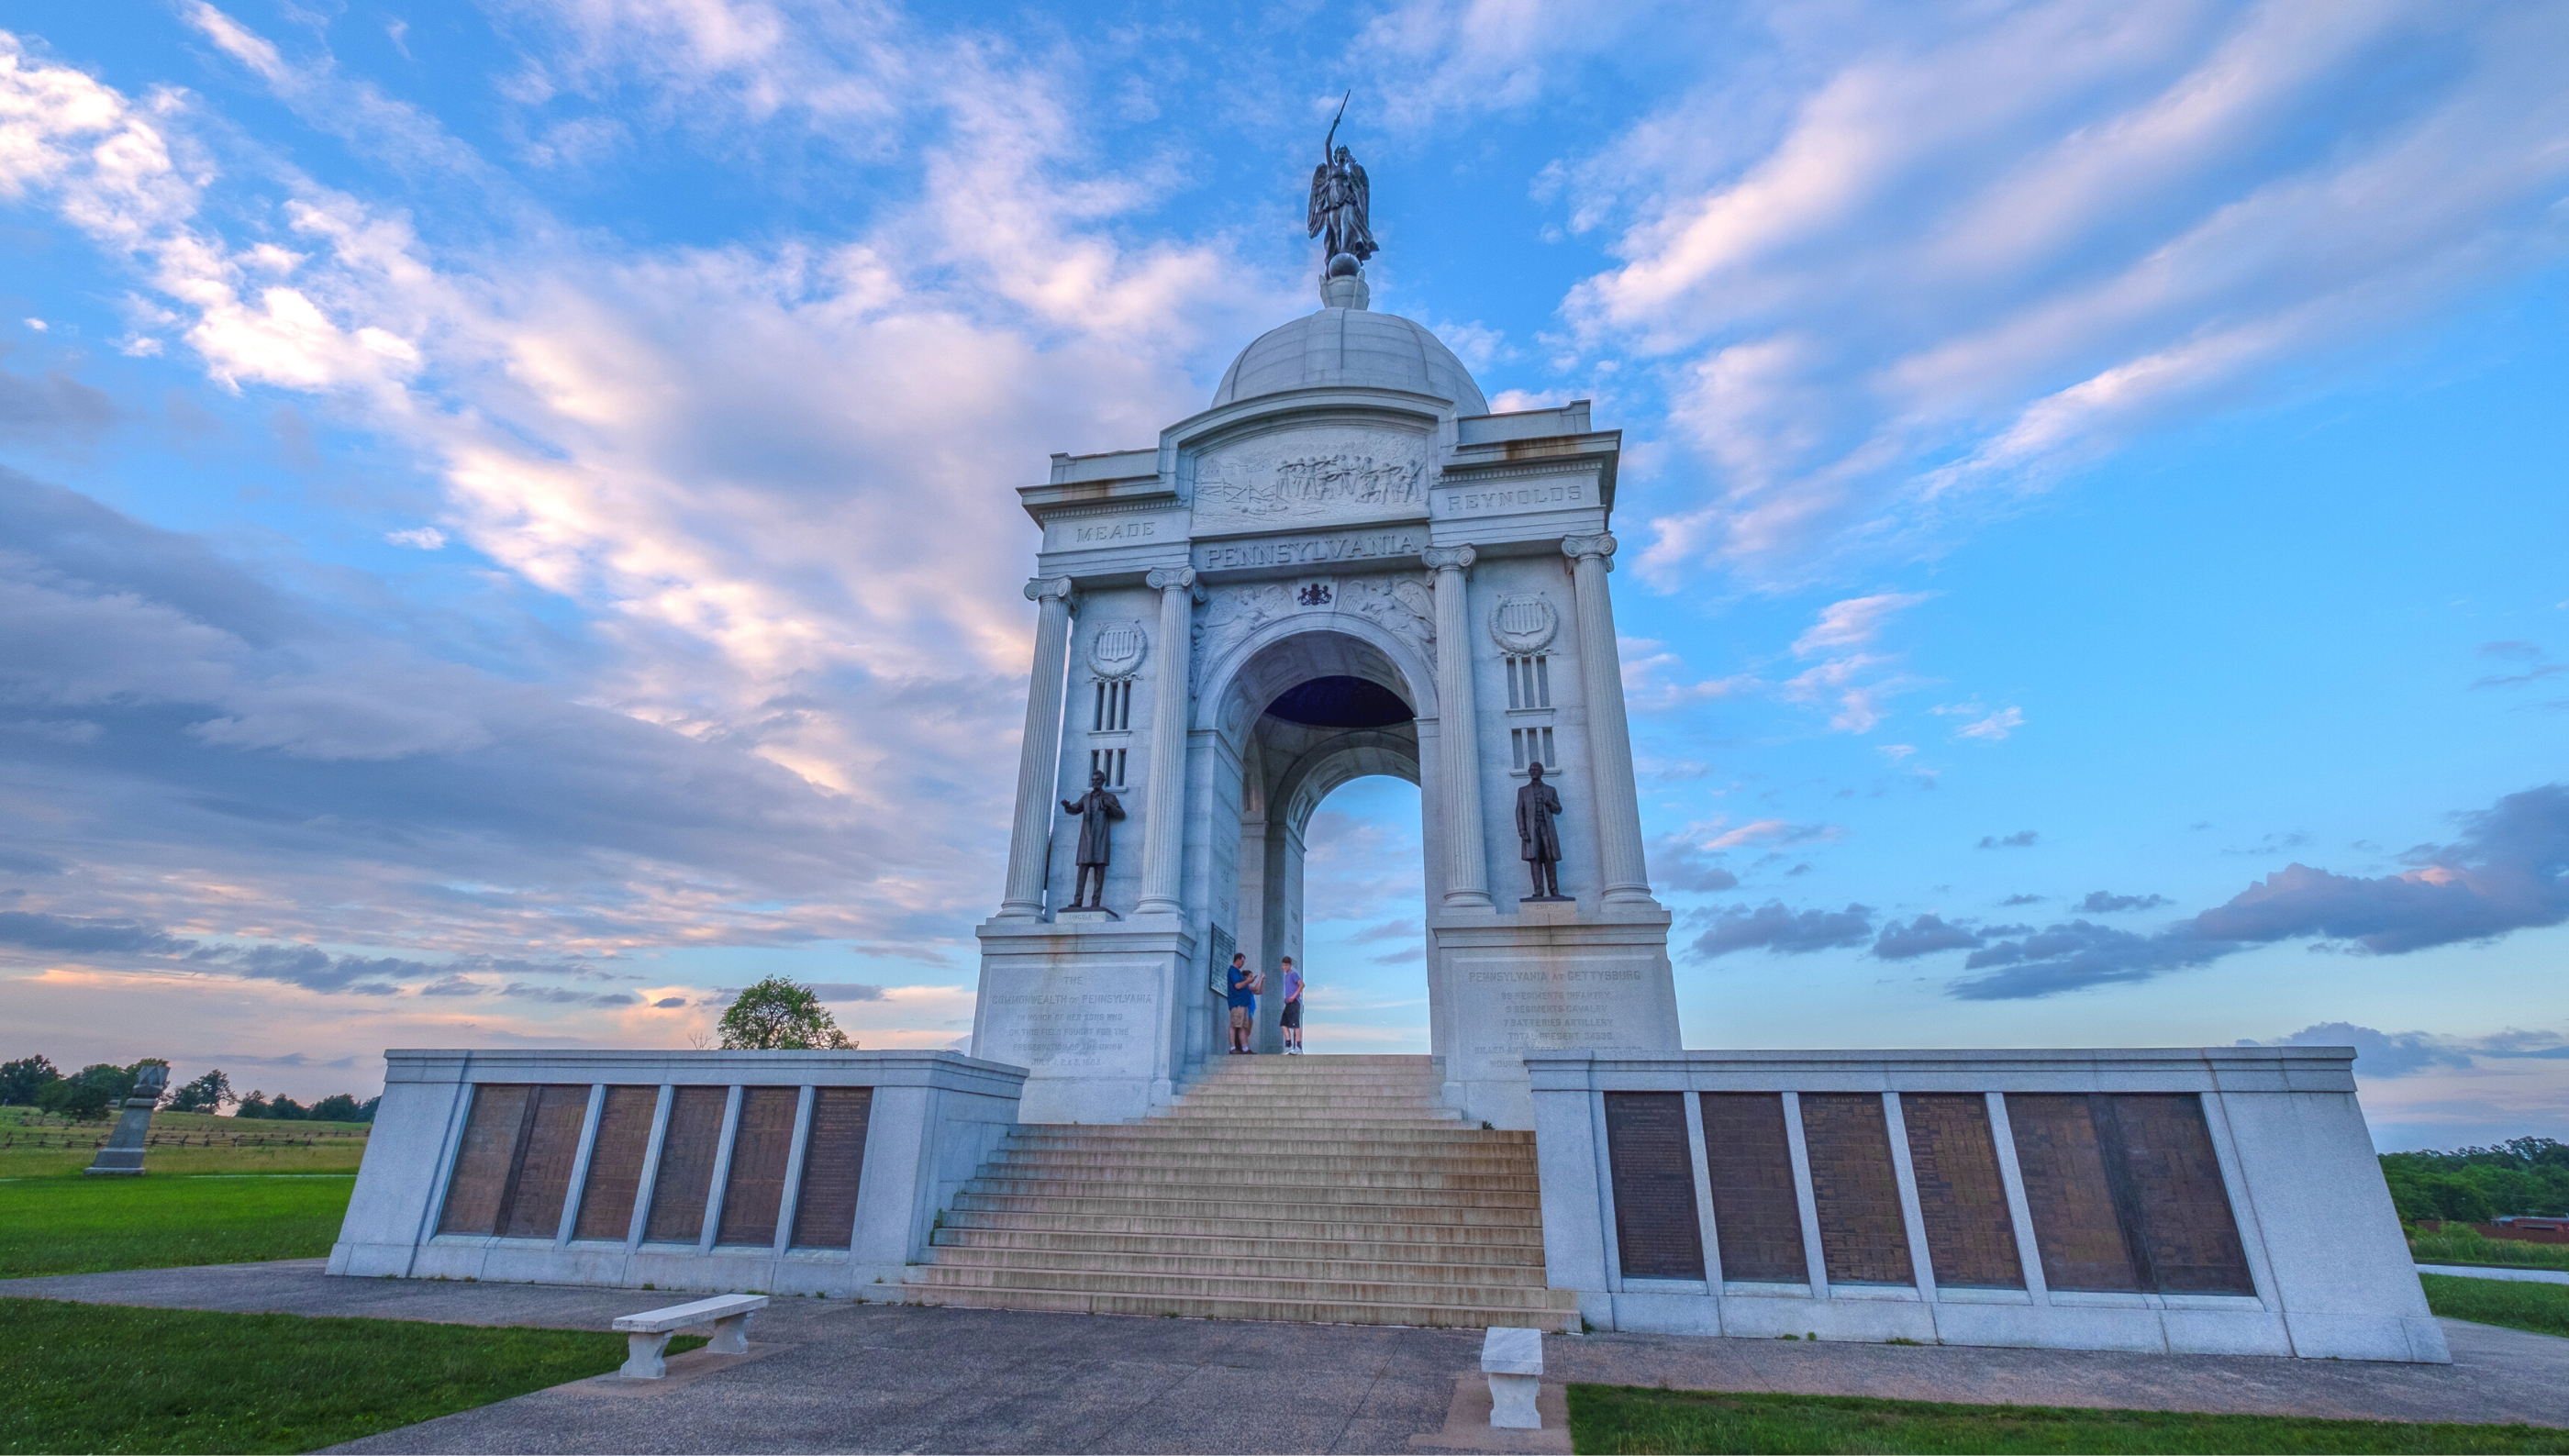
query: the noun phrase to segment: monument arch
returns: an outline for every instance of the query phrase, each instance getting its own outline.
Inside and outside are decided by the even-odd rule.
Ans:
[[[1420,786],[1430,1040],[1442,1100],[1470,1118],[1503,1127],[1531,1127],[1528,1052],[1608,1046],[1662,1050],[1680,1045],[1666,941],[1669,917],[1648,889],[1608,580],[1620,434],[1592,429],[1586,403],[1494,415],[1468,369],[1422,324],[1369,311],[1360,270],[1324,277],[1321,308],[1253,340],[1225,374],[1208,410],[1168,427],[1154,448],[1053,459],[1049,480],[1018,493],[1044,534],[1027,590],[1039,613],[1007,882],[998,912],[984,922],[974,1055],[1030,1068],[1024,1111],[1030,1121],[1123,1121],[1167,1104],[1225,1048],[1217,971],[1240,949],[1265,969],[1299,949],[1301,830],[1325,789],[1361,773],[1390,773]],[[1079,824],[1059,812],[1104,772],[1123,812],[1096,906],[1071,904]],[[1537,768],[1558,793],[1558,898],[1534,898],[1515,806]]]

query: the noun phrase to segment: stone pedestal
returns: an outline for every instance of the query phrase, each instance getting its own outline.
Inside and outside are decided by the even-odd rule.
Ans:
[[[84,1171],[86,1176],[143,1176],[147,1170],[144,1165],[150,1121],[160,1099],[156,1096],[136,1097],[128,1100],[106,1147],[99,1152],[92,1166]]]
[[[1672,916],[1660,907],[1610,906],[1589,914],[1570,902],[1520,902],[1514,915],[1432,917],[1428,929],[1446,982],[1451,1030],[1444,1058],[1444,1100],[1470,1119],[1505,1129],[1534,1128],[1534,1106],[1524,1059],[1529,1054],[1581,1048],[1625,1047],[1673,1053],[1681,1046],[1666,942]]]
[[[1029,1069],[1021,1098],[1021,1118],[1030,1123],[1115,1122],[1142,1117],[1173,1100],[1175,998],[1203,994],[1189,966],[1195,938],[1171,915],[1134,914],[1121,920],[1069,916],[1050,923],[993,918],[976,929],[982,948],[982,968],[973,1042],[976,1056]]]

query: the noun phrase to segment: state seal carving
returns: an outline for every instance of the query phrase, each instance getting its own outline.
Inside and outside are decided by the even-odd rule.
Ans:
[[[1492,636],[1505,653],[1522,656],[1541,652],[1552,643],[1558,631],[1559,619],[1557,611],[1543,592],[1508,594],[1496,604],[1489,619]]]
[[[1128,679],[1137,672],[1147,651],[1147,638],[1139,622],[1126,620],[1106,623],[1090,638],[1087,655],[1090,667],[1098,678],[1109,681]]]

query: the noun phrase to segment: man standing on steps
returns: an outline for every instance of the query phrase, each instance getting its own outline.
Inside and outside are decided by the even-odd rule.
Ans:
[[[1302,1054],[1302,1005],[1303,981],[1291,957],[1287,956],[1281,960],[1281,993],[1284,998],[1280,1018],[1284,1043],[1284,1054]]]
[[[1246,963],[1245,953],[1236,953],[1229,971],[1229,989],[1228,998],[1232,1040],[1231,1054],[1251,1054],[1250,1040],[1254,1027],[1256,1004],[1256,974]]]

